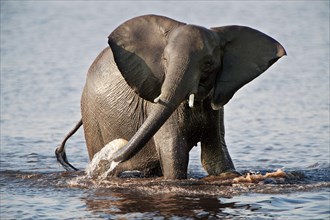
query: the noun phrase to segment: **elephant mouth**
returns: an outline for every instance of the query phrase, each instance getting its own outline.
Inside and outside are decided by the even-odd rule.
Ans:
[[[204,83],[200,83],[198,87],[198,91],[196,95],[195,96],[195,102],[201,102],[205,100],[210,94],[212,90],[212,85],[209,85]]]

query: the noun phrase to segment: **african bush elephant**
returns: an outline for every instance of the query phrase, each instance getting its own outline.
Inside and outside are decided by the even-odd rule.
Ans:
[[[201,141],[201,159],[204,169],[211,175],[218,175],[229,172],[236,172],[225,143],[224,134],[223,107],[233,96],[238,89],[258,76],[267,69],[282,56],[286,55],[285,49],[274,39],[256,30],[242,26],[227,26],[208,29],[198,26],[186,24],[163,16],[147,15],[134,18],[123,23],[111,33],[108,39],[109,46],[100,53],[89,69],[81,101],[82,121],[77,125],[76,130],[83,124],[86,142],[90,159],[108,143],[116,138],[123,138],[130,141],[113,155],[113,160],[120,162],[111,175],[116,176],[127,170],[139,170],[149,175],[158,174],[168,179],[182,179],[187,177],[187,169],[190,149]],[[75,130],[62,142],[62,147],[57,149],[57,157],[66,167],[71,166],[66,159],[64,148],[65,141]]]

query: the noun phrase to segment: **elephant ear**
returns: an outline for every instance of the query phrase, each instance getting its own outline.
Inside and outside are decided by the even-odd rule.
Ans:
[[[233,96],[237,90],[258,76],[266,70],[282,56],[286,55],[286,51],[281,44],[272,38],[261,32],[248,27],[240,26],[223,26],[225,27],[210,28],[218,34],[220,41],[220,45],[223,49],[222,66],[221,71],[217,76],[212,103],[212,108],[216,110],[227,103]]]
[[[113,52],[115,61],[120,71],[128,84],[138,95],[147,100],[152,101],[160,95],[162,85],[164,78],[164,69],[162,63],[162,58],[164,49],[167,43],[167,37],[172,30],[179,26],[184,25],[185,24],[165,17],[153,15],[147,15],[134,18],[125,22],[118,27],[110,34],[108,42]]]

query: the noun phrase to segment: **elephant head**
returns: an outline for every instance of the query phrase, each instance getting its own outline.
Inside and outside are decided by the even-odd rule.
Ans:
[[[201,101],[208,97],[212,98],[211,105],[213,109],[217,110],[227,103],[238,89],[258,76],[274,63],[278,59],[286,54],[284,48],[274,39],[256,30],[241,26],[227,26],[208,29],[198,26],[182,23],[162,16],[148,15],[131,19],[121,25],[110,34],[108,42],[113,52],[115,61],[118,67],[129,86],[142,98],[151,102],[157,103],[157,105],[137,132],[125,146],[115,153],[114,160],[119,161],[127,160],[145,145],[178,107],[182,103],[188,100],[188,105],[193,108],[194,100]]]

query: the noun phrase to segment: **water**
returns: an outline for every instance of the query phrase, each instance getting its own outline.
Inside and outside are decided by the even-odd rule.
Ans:
[[[1,124],[0,219],[114,219],[118,218],[139,219],[173,219],[188,218],[212,219],[216,218],[231,219],[329,219],[330,179],[329,156],[329,1],[258,1],[160,2],[126,1],[122,2],[42,1],[1,1]],[[235,24],[250,26],[259,29],[277,39],[287,50],[288,56],[281,59],[263,75],[240,90],[225,108],[226,138],[229,149],[237,170],[243,173],[250,171],[263,173],[281,168],[286,172],[297,173],[305,177],[290,180],[251,184],[230,184],[219,181],[208,182],[200,179],[206,176],[199,162],[199,148],[194,148],[190,155],[189,179],[184,181],[165,181],[160,178],[151,179],[127,178],[118,180],[97,182],[87,178],[84,172],[67,173],[55,163],[54,150],[64,136],[80,118],[80,97],[88,68],[100,51],[107,46],[107,37],[114,28],[124,21],[135,16],[150,13],[165,15],[178,20],[208,27]],[[67,152],[70,162],[81,170],[87,168],[88,160],[82,129],[68,143]]]

